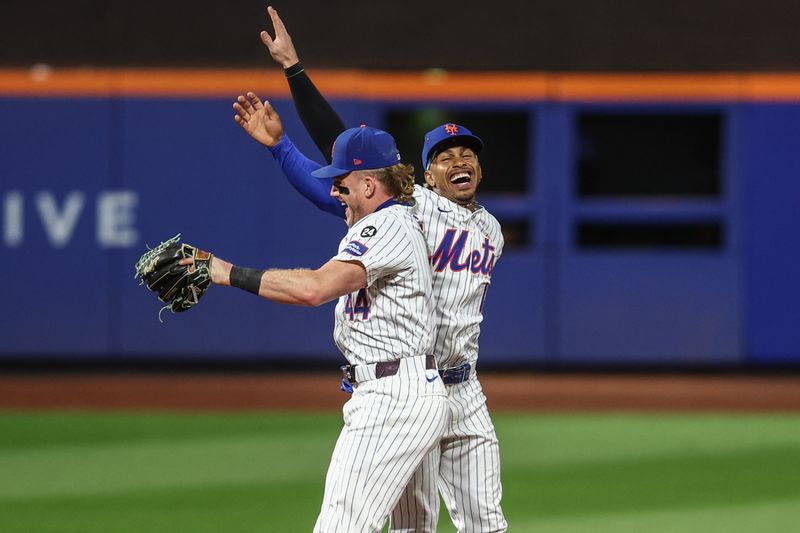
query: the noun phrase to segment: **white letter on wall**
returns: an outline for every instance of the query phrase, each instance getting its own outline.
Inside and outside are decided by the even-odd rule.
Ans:
[[[132,191],[101,192],[97,202],[97,240],[102,247],[132,247],[138,242],[139,237],[134,224],[136,220],[135,208],[138,203],[138,195]]]
[[[36,204],[50,242],[57,248],[64,247],[70,240],[85,201],[84,195],[78,191],[73,191],[67,195],[61,214],[51,192],[43,191],[36,195]]]
[[[4,242],[9,247],[14,247],[18,246],[22,243],[24,235],[23,208],[23,197],[20,191],[11,191],[6,194],[4,201]]]

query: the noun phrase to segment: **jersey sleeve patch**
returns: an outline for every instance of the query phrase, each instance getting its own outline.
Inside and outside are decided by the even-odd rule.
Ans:
[[[377,233],[377,228],[374,226],[367,226],[362,229],[362,230],[360,234],[361,236],[366,238],[375,236]]]
[[[360,257],[364,255],[368,250],[369,248],[363,244],[357,241],[353,240],[348,243],[344,248],[343,251],[353,256]]]

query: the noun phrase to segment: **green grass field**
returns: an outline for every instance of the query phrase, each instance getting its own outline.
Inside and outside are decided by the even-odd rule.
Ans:
[[[341,423],[337,414],[136,414],[22,413],[0,412],[0,532],[311,532],[320,501],[325,469]],[[800,522],[800,415],[555,415],[495,414],[502,449],[505,512],[513,532],[797,532]],[[455,531],[444,513],[439,531]]]

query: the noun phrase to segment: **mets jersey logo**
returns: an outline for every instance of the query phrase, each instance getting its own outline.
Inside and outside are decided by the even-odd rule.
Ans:
[[[457,272],[469,269],[474,275],[479,273],[491,276],[495,259],[495,246],[491,245],[489,238],[485,237],[482,249],[468,251],[465,259],[461,260],[470,231],[463,229],[456,240],[456,229],[452,228],[447,230],[440,243],[430,260],[435,272],[440,272],[449,267],[452,271]]]
[[[362,256],[368,251],[368,247],[361,243],[357,241],[351,241],[344,247],[343,251],[351,255],[358,257]]]
[[[458,128],[455,124],[449,123],[445,125],[444,124],[444,128],[447,133],[452,136],[456,135],[458,132]]]

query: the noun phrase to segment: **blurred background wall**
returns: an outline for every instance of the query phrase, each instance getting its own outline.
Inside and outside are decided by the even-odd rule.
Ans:
[[[276,3],[304,61],[349,127],[365,122],[395,133],[405,160],[417,163],[423,132],[446,120],[465,124],[484,138],[482,201],[503,223],[507,244],[488,295],[481,341],[483,366],[753,367],[800,364],[800,291],[797,281],[800,180],[800,38],[794,28],[800,6],[792,2],[505,2],[493,7],[472,1],[454,5],[353,1]],[[304,310],[261,301],[240,291],[213,289],[191,313],[157,320],[158,302],[133,280],[133,265],[144,249],[181,231],[184,239],[243,265],[265,267],[317,266],[332,256],[345,226],[305,204],[284,180],[269,153],[252,142],[233,122],[230,105],[236,95],[251,88],[274,103],[297,145],[321,162],[294,111],[281,73],[258,40],[258,31],[268,27],[264,4],[255,2],[47,1],[35,5],[11,0],[0,5],[0,263],[5,283],[0,308],[0,361],[166,360],[313,363],[333,360],[332,305]]]
[[[351,0],[342,3],[317,0],[289,0],[273,4],[285,20],[304,59],[310,66],[334,68],[422,69],[436,67],[465,70],[646,71],[796,70],[800,61],[800,46],[795,23],[800,15],[800,5],[790,0],[667,0],[515,0],[490,3],[466,0],[454,4],[421,1]],[[0,6],[0,64],[22,66],[40,62],[66,66],[105,66],[254,67],[265,63],[258,40],[258,32],[265,27],[265,3],[249,0],[212,1],[208,0],[42,0],[33,5],[22,0],[5,0]]]

